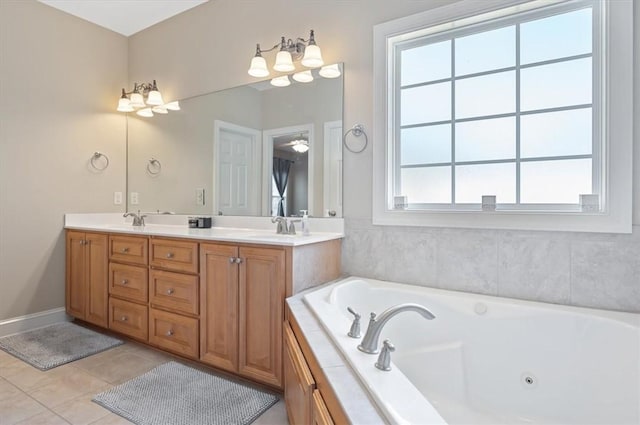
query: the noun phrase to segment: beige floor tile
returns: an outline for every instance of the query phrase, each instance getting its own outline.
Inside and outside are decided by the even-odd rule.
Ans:
[[[0,377],[0,400],[4,400],[15,396],[23,392],[17,387],[6,380]]]
[[[47,409],[39,403],[27,395],[21,392],[20,394],[0,401],[0,425],[10,425],[47,411]]]
[[[70,363],[74,367],[85,370],[90,370],[101,363],[108,359],[125,352],[130,352],[130,348],[125,344],[124,344],[96,354]]]
[[[104,357],[101,362],[97,363],[90,368],[85,370],[90,374],[102,380],[111,384],[118,384],[138,376],[165,362],[161,360],[152,360],[142,356],[132,351],[125,351],[112,356]]]
[[[130,351],[148,359],[155,361],[159,364],[165,363],[172,360],[176,360],[176,357],[168,353],[153,349],[143,345],[142,344],[127,342],[126,346]]]
[[[108,415],[92,423],[91,425],[131,425],[132,423],[121,417],[115,414],[111,413],[108,414]]]
[[[6,376],[5,379],[24,391],[28,391],[37,388],[41,387],[51,382],[57,378],[65,375],[71,366],[65,365],[61,366],[45,371],[41,371],[22,361],[19,361],[20,364],[13,366],[13,371]]]
[[[47,407],[52,408],[78,397],[86,393],[98,393],[110,387],[108,383],[101,380],[84,371],[74,368],[65,369],[65,374],[56,377],[56,378],[44,385],[28,392],[29,395]]]
[[[15,425],[69,425],[69,423],[62,418],[49,410],[48,410],[40,414],[33,416],[22,421],[16,423]]]
[[[281,400],[265,412],[253,422],[253,425],[289,425],[284,401]]]
[[[91,401],[95,393],[88,393],[55,407],[52,410],[69,422],[74,425],[85,425],[93,422],[110,414],[110,411]]]

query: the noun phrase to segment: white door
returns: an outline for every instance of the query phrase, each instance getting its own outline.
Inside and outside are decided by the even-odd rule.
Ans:
[[[342,121],[334,121],[324,123],[324,180],[323,185],[324,189],[323,197],[324,205],[323,216],[330,216],[343,217],[342,190],[342,161]]]
[[[214,212],[226,215],[259,215],[260,199],[260,179],[261,173],[260,160],[261,154],[260,149],[261,131],[216,120],[214,124],[214,177],[215,199]]]

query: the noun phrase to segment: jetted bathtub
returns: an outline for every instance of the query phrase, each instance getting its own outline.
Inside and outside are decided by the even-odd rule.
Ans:
[[[562,306],[426,288],[352,277],[308,293],[304,299],[356,373],[382,413],[392,423],[431,424],[640,424],[640,315]],[[362,315],[362,335],[366,332],[370,312],[380,313],[390,307],[402,303],[417,303],[427,307],[437,318],[427,321],[416,312],[403,312],[391,319],[382,330],[379,345],[387,338],[397,347],[392,354],[392,370],[387,372],[374,368],[378,354],[366,354],[356,350],[360,340],[347,337],[353,316],[346,310],[348,306]]]

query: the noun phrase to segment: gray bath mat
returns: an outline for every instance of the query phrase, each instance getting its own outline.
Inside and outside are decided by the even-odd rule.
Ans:
[[[1,349],[43,371],[86,357],[122,344],[120,340],[101,334],[69,322],[62,322],[33,330],[0,338],[0,349]]]
[[[169,362],[155,368],[144,374],[95,396],[93,401],[132,422],[138,425],[215,425],[249,424],[279,400],[274,395],[239,384],[175,362]]]

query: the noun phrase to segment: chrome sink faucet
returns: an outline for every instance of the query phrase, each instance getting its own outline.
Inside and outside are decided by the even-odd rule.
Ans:
[[[128,212],[123,215],[125,218],[130,216],[133,217],[133,221],[132,225],[137,227],[146,225],[145,224],[144,219],[147,215],[141,215],[140,210],[138,210],[137,214],[132,212]]]
[[[288,234],[289,231],[286,218],[280,216],[276,216],[271,219],[272,223],[277,223],[277,228],[276,233],[279,234]]]
[[[379,352],[378,347],[378,340],[383,327],[393,316],[405,311],[412,311],[418,313],[427,320],[433,320],[435,317],[428,309],[421,305],[412,303],[404,303],[389,308],[380,314],[379,318],[377,318],[375,313],[371,313],[369,324],[364,337],[360,345],[358,345],[358,349],[363,352],[370,354],[376,354]]]

